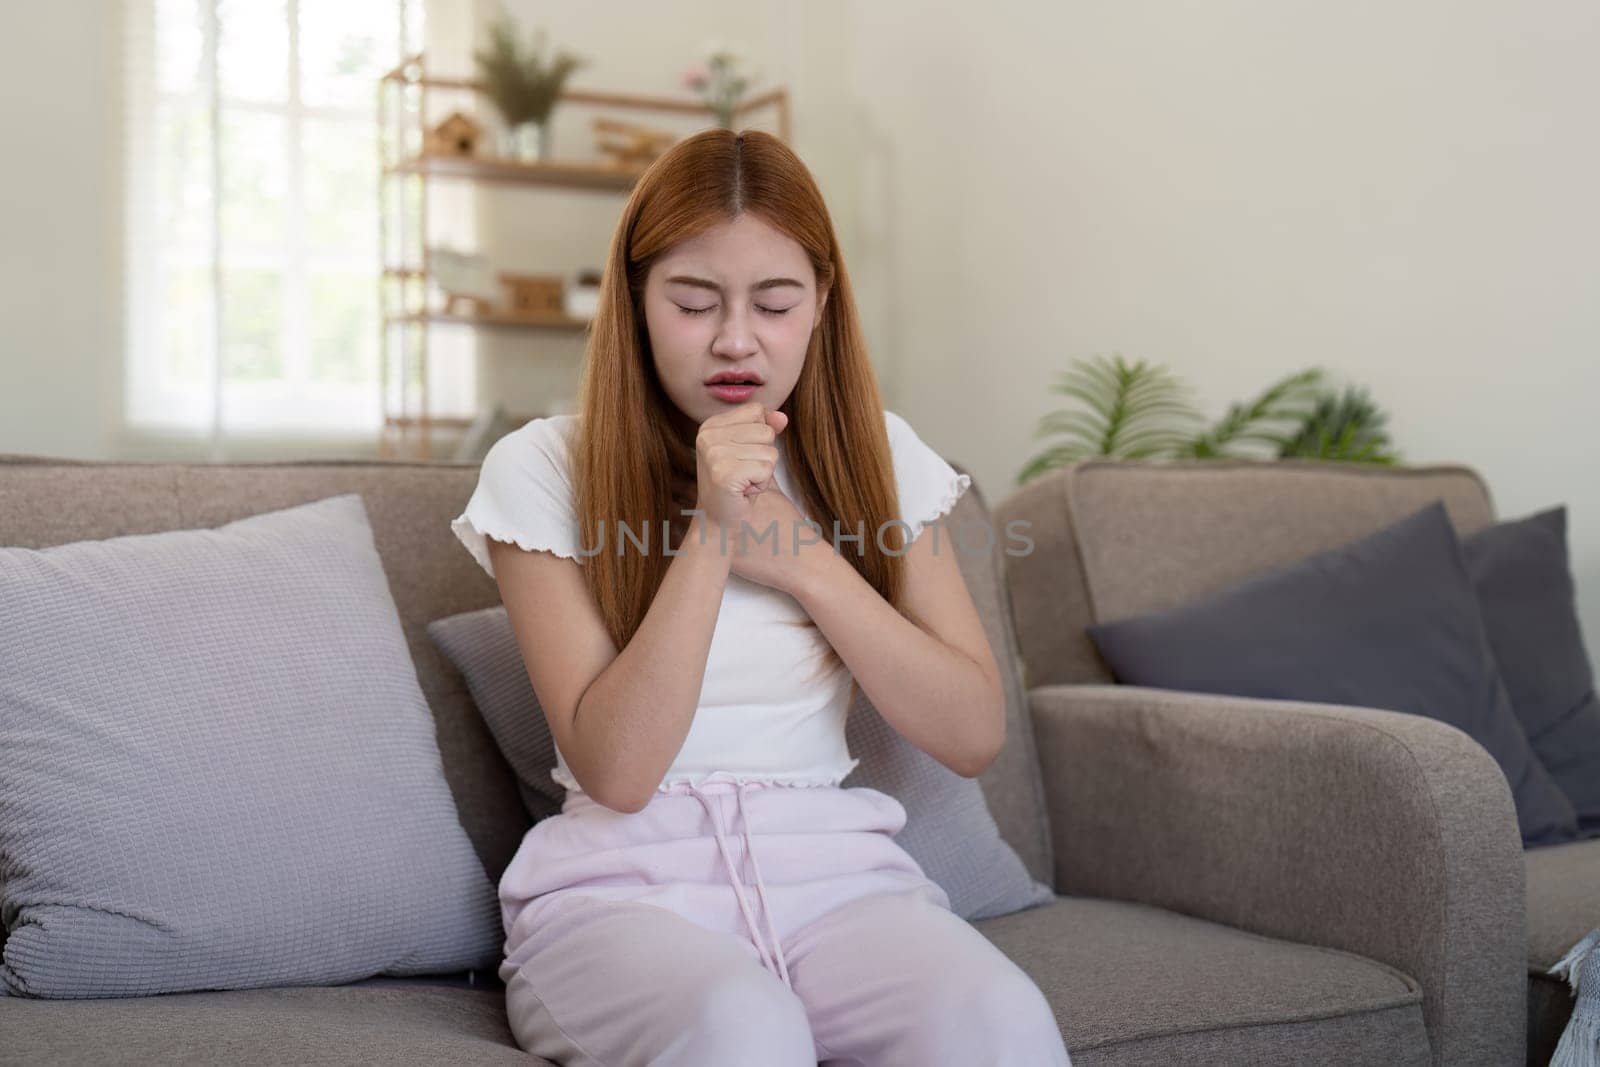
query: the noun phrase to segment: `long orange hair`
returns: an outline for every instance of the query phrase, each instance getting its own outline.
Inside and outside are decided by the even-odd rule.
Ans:
[[[839,540],[839,552],[890,604],[901,606],[903,558],[879,550],[876,531],[898,517],[896,484],[880,393],[859,324],[854,297],[825,202],[810,172],[787,144],[766,132],[707,129],[675,144],[644,172],[631,194],[614,233],[587,344],[572,452],[575,511],[583,546],[601,546],[600,521],[605,520],[603,550],[584,559],[587,584],[618,650],[625,647],[641,623],[672,561],[659,544],[663,522],[680,518],[672,486],[696,484],[695,441],[685,440],[668,414],[676,409],[655,375],[643,307],[644,284],[651,264],[676,244],[749,211],[793,239],[805,250],[815,272],[818,295],[829,294],[794,390],[783,404],[788,469],[803,500],[794,503],[818,522],[824,540],[832,540],[835,520],[841,535],[865,532],[861,542]],[[630,542],[619,554],[618,522],[652,538],[648,554]],[[889,549],[902,549],[905,530],[895,523],[883,533]]]

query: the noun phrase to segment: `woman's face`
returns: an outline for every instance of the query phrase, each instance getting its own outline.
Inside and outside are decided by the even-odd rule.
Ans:
[[[798,242],[749,212],[671,248],[652,265],[645,284],[644,311],[656,372],[671,401],[697,426],[712,415],[757,399],[770,409],[782,406],[798,380],[813,332],[820,322],[827,294],[818,295],[810,261]],[[714,388],[713,377],[724,373],[747,377],[757,384],[752,388]]]

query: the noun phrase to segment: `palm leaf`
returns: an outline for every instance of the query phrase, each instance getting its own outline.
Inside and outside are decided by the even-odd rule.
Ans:
[[[1351,385],[1341,394],[1331,390],[1321,392],[1297,431],[1283,440],[1279,447],[1279,457],[1293,456],[1355,462],[1391,464],[1399,462],[1400,456],[1392,449],[1386,426],[1388,416],[1378,408],[1365,389]]]
[[[1166,368],[1140,361],[1131,364],[1118,353],[1111,358],[1099,356],[1077,361],[1048,390],[1080,402],[1078,408],[1048,413],[1040,419],[1034,437],[1054,436],[1066,439],[1031,459],[1018,474],[1018,485],[1052,468],[1096,456],[1139,459],[1167,456],[1182,445],[1200,417],[1189,402],[1187,387]]]
[[[1226,414],[1209,429],[1185,443],[1182,454],[1195,458],[1222,458],[1235,455],[1230,446],[1250,442],[1264,443],[1281,448],[1282,434],[1271,432],[1271,424],[1288,422],[1299,424],[1304,422],[1315,399],[1316,390],[1324,378],[1323,370],[1314,367],[1288,376],[1271,385],[1251,402],[1232,404]]]

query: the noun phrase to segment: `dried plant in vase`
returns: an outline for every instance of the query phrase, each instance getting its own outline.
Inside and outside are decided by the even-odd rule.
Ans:
[[[545,34],[542,28],[535,31],[530,50],[523,51],[513,22],[505,16],[488,27],[488,47],[475,51],[474,56],[483,87],[504,120],[507,130],[502,152],[521,160],[545,160],[551,156],[550,116],[570,73],[588,64],[585,59],[563,49],[547,60],[545,54]]]

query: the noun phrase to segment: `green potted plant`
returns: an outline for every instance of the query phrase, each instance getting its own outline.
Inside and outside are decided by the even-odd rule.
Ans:
[[[1076,361],[1049,389],[1079,401],[1075,409],[1052,412],[1042,417],[1033,436],[1063,438],[1026,463],[1016,480],[1019,485],[1053,468],[1093,457],[1133,459],[1202,459],[1247,457],[1265,447],[1272,458],[1301,457],[1384,464],[1400,462],[1386,431],[1387,418],[1362,387],[1350,386],[1341,393],[1329,385],[1321,368],[1302,370],[1275,382],[1251,400],[1233,404],[1221,418],[1211,423],[1192,405],[1189,387],[1168,369],[1142,360],[1132,363],[1119,355]]]
[[[489,27],[487,47],[475,51],[474,56],[483,88],[505,121],[506,130],[502,144],[502,154],[521,160],[545,160],[551,157],[550,116],[570,73],[588,64],[586,60],[563,49],[546,59],[544,29],[535,30],[530,50],[523,51],[513,22],[504,15]]]

